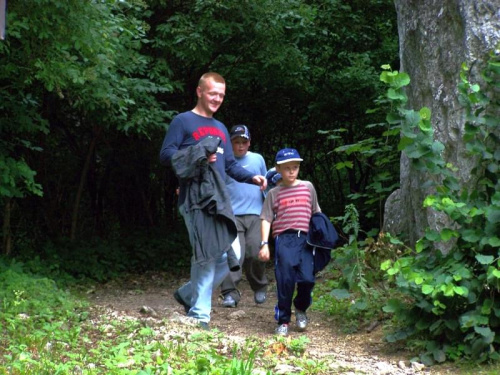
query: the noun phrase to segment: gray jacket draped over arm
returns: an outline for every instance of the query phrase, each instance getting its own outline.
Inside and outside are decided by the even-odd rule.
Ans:
[[[216,137],[206,137],[196,145],[177,151],[172,158],[172,166],[178,178],[185,181],[187,185],[186,198],[182,207],[191,215],[193,224],[192,233],[193,233],[192,244],[195,261],[202,263],[218,257],[223,253],[228,251],[237,235],[237,229],[229,195],[224,182],[213,166],[209,164],[207,156],[216,152],[221,140]]]

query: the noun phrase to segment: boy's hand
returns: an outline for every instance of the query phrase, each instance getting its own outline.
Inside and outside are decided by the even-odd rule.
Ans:
[[[263,245],[259,252],[258,257],[260,261],[266,262],[270,260],[270,255],[269,248],[267,244]]]

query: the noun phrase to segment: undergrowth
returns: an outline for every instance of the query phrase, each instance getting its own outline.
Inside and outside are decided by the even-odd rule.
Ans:
[[[165,231],[158,230],[154,231],[129,233],[126,237],[118,236],[106,239],[96,238],[78,241],[71,241],[66,238],[61,238],[55,241],[46,242],[36,249],[26,250],[17,259],[23,263],[26,270],[44,275],[60,282],[72,283],[76,280],[84,280],[102,282],[115,278],[124,273],[138,273],[146,271],[167,271],[174,274],[185,271],[190,265],[191,250],[185,229],[171,228]]]
[[[61,374],[125,374],[147,375],[151,374],[224,375],[269,375],[280,366],[288,366],[301,369],[301,374],[324,374],[329,369],[326,361],[310,358],[305,355],[309,340],[306,336],[292,337],[270,337],[266,339],[247,337],[244,342],[234,342],[217,330],[202,331],[193,326],[187,326],[171,320],[146,318],[138,319],[122,316],[104,308],[92,308],[71,289],[66,289],[49,278],[31,272],[23,263],[0,258],[0,374],[18,375]]]

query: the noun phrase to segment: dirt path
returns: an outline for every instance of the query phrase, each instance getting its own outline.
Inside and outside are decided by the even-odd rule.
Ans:
[[[457,374],[453,370],[442,368],[426,368],[418,364],[410,364],[411,355],[407,352],[401,351],[383,341],[382,327],[378,327],[369,333],[344,334],[326,314],[314,311],[307,311],[310,322],[306,332],[297,332],[291,323],[290,337],[295,338],[306,335],[311,342],[307,344],[307,356],[314,358],[334,358],[336,368],[331,374],[393,374],[397,375],[410,374]],[[184,315],[184,310],[171,295],[177,287],[187,280],[186,278],[169,276],[157,273],[148,273],[141,275],[134,275],[99,286],[89,297],[92,303],[131,317],[141,318],[146,314],[158,319],[171,319],[176,316]],[[236,308],[223,308],[216,292],[213,296],[213,308],[210,325],[238,341],[252,336],[267,339],[272,337],[276,324],[274,320],[274,306],[276,299],[273,281],[270,286],[267,301],[261,305],[255,305],[253,298],[253,293],[244,279],[240,284],[242,299]],[[269,278],[274,281],[272,270],[269,270]]]

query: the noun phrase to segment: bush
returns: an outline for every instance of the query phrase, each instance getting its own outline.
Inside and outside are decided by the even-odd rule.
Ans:
[[[477,160],[477,167],[473,174],[480,177],[476,188],[468,189],[460,185],[454,174],[456,170],[454,166],[443,161],[440,154],[445,146],[433,140],[429,109],[425,108],[416,113],[399,108],[399,115],[403,124],[403,134],[400,146],[417,167],[436,177],[435,193],[425,199],[424,206],[446,214],[453,224],[439,231],[427,230],[424,237],[417,242],[415,251],[407,251],[401,259],[384,261],[382,268],[399,289],[405,294],[404,298],[391,300],[385,308],[386,312],[394,313],[400,329],[387,337],[391,341],[413,338],[419,340],[422,349],[421,360],[426,364],[464,357],[481,360],[499,359],[500,336],[500,302],[499,298],[500,276],[499,252],[500,248],[500,181],[498,173],[500,169],[500,141],[498,137],[499,104],[494,95],[488,96],[485,92],[495,93],[499,86],[500,68],[500,56],[492,54],[488,67],[483,76],[486,90],[467,81],[467,67],[463,66],[459,88],[467,116],[464,138],[470,158]],[[445,256],[437,249],[442,242],[452,243],[451,249]],[[389,84],[397,80],[398,72],[392,72],[390,77]],[[404,95],[398,86],[398,95],[392,96],[405,99]]]

